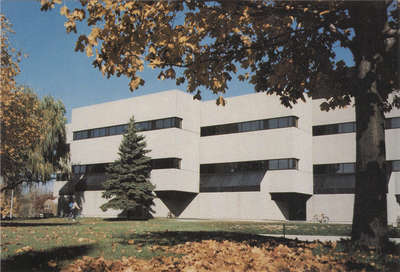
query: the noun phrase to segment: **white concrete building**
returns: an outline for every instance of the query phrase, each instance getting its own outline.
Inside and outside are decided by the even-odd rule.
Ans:
[[[105,178],[103,166],[115,160],[124,129],[133,114],[138,127],[144,135],[153,161],[151,181],[156,187],[155,217],[165,217],[169,212],[181,218],[211,218],[292,220],[311,220],[315,215],[323,213],[329,217],[331,222],[351,222],[354,197],[355,129],[355,116],[353,107],[322,113],[318,107],[323,100],[310,100],[306,103],[299,102],[291,109],[282,106],[278,97],[259,93],[227,98],[227,106],[216,106],[214,101],[196,101],[187,93],[174,90],[74,109],[72,113],[72,122],[68,126],[73,173],[85,175],[78,185],[71,181],[61,188],[60,195],[70,194],[72,186],[82,198],[83,216],[117,216],[120,211],[102,212],[99,207],[105,201],[101,196],[102,182]],[[392,166],[388,196],[388,221],[392,224],[400,214],[400,110],[393,110],[387,117],[386,142],[387,159]],[[60,186],[66,182],[59,181]]]

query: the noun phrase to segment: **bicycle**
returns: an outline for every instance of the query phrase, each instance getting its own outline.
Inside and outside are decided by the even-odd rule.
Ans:
[[[316,223],[326,224],[329,223],[329,217],[326,215],[322,213],[319,215],[317,214],[313,216],[313,222]]]

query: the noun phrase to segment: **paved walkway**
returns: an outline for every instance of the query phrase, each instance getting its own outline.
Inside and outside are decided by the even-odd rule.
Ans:
[[[341,239],[350,239],[350,236],[321,236],[303,235],[285,235],[285,238],[290,239],[297,239],[303,241],[314,241],[318,240],[322,242],[331,241],[338,241]],[[279,237],[283,237],[283,235],[279,234],[259,234],[263,236]],[[388,238],[392,241],[396,243],[400,244],[400,238]]]

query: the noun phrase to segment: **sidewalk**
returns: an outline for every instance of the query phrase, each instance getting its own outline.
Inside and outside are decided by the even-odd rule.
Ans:
[[[285,235],[285,238],[288,239],[297,239],[301,241],[314,241],[318,240],[322,242],[331,241],[338,241],[341,239],[350,239],[350,236],[321,236],[303,235]],[[262,236],[279,237],[283,237],[283,235],[281,234],[259,234]],[[394,242],[400,244],[400,238],[389,238],[389,240]]]

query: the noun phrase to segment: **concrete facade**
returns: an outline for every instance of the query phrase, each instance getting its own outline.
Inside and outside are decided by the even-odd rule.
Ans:
[[[68,126],[68,138],[70,145],[72,165],[86,165],[109,163],[115,160],[122,135],[117,135],[74,140],[73,133],[79,131],[126,124],[133,114],[136,122],[176,117],[181,119],[181,127],[172,127],[141,132],[145,137],[151,159],[176,158],[180,159],[180,166],[176,168],[154,169],[151,174],[151,182],[156,186],[155,217],[164,217],[171,213],[181,218],[215,218],[289,220],[312,220],[313,216],[323,213],[329,217],[331,222],[351,222],[354,198],[353,194],[314,194],[313,165],[351,163],[355,163],[355,133],[348,133],[317,136],[313,136],[313,126],[351,122],[356,121],[353,107],[327,112],[321,112],[319,106],[322,101],[308,99],[306,103],[300,102],[290,109],[282,106],[278,97],[258,93],[229,98],[225,107],[215,105],[214,101],[194,101],[191,95],[177,90],[158,93],[79,108],[72,110],[72,122]],[[237,179],[239,183],[233,191],[224,191],[223,185],[215,191],[201,191],[201,166],[248,163],[261,161],[269,166],[253,175],[246,172],[223,173],[221,177]],[[201,136],[202,129],[213,126],[279,118],[286,118],[290,116],[297,117],[296,125],[284,127],[225,133],[207,136]],[[102,190],[88,190],[82,192],[82,216],[118,217],[119,211],[102,212],[99,207],[105,201],[101,196]],[[399,196],[400,192],[400,172],[393,172],[390,179],[388,198],[388,223],[394,223],[400,214]],[[400,160],[400,128],[386,130],[386,148],[387,160]],[[271,165],[277,160],[291,159],[297,161],[296,166],[285,169],[273,169]],[[257,185],[247,191],[240,191],[240,183],[257,176]],[[386,117],[400,117],[400,111],[394,110]]]

